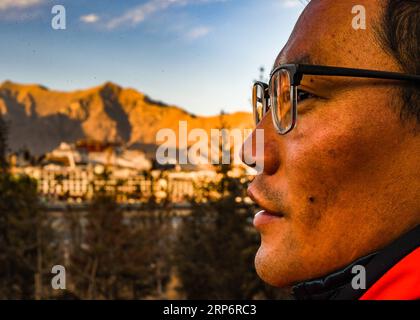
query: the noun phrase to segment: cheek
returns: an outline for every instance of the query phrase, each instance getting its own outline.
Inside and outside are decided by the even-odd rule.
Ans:
[[[342,201],[344,196],[349,194],[348,186],[357,179],[368,179],[373,170],[378,164],[378,159],[383,158],[383,150],[389,142],[384,131],[390,130],[389,119],[392,115],[384,111],[385,115],[376,118],[372,117],[373,107],[364,105],[360,101],[337,106],[325,106],[324,113],[312,114],[301,118],[296,129],[285,144],[286,151],[284,174],[288,183],[288,190],[289,200],[295,211],[302,212],[299,216],[307,226],[312,227],[322,218],[323,214],[337,202],[337,196]]]

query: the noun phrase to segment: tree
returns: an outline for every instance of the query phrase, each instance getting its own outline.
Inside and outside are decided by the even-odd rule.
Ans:
[[[0,115],[0,173],[4,173],[6,172],[8,167],[7,154],[7,145],[8,127],[1,114]]]
[[[162,295],[163,288],[169,276],[167,270],[169,265],[164,258],[165,251],[160,238],[164,224],[153,216],[145,217],[134,215],[127,218],[116,200],[116,196],[102,191],[97,192],[89,206],[87,214],[83,217],[78,213],[72,213],[72,239],[73,247],[71,255],[70,269],[73,276],[74,292],[77,296],[83,299],[136,299],[150,296],[154,297]]]
[[[7,160],[7,129],[0,116],[0,164],[1,168],[0,177],[0,299],[38,299],[49,296],[49,291],[43,289],[48,281],[46,275],[50,273],[53,258],[56,251],[53,239],[53,230],[39,202],[36,181],[24,175],[20,176],[14,176],[7,170],[9,166]]]

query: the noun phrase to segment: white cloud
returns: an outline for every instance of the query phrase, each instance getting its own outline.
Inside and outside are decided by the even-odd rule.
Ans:
[[[45,1],[43,0],[0,0],[0,11],[5,11],[11,9],[21,9],[35,6],[43,3]]]
[[[178,5],[184,5],[189,0],[151,0],[143,4],[130,9],[122,15],[112,19],[109,21],[108,26],[109,29],[113,29],[123,25],[136,25],[142,22],[150,15],[158,11],[162,11],[166,9],[171,6]]]
[[[281,0],[281,3],[284,8],[292,8],[300,6],[303,4],[305,4],[306,1],[298,0]]]
[[[84,15],[80,17],[80,20],[85,23],[90,24],[92,24],[97,22],[101,19],[100,18],[98,15],[91,13],[93,14]]]
[[[150,0],[145,3],[138,6],[132,8],[120,16],[116,17],[112,19],[106,24],[109,29],[114,29],[123,26],[134,26],[142,22],[148,18],[152,15],[158,12],[166,10],[171,7],[180,6],[184,6],[190,4],[195,4],[217,2],[224,2],[228,0]]]
[[[210,32],[210,28],[205,26],[199,26],[201,27],[197,27],[189,31],[186,36],[187,36],[187,39],[192,40],[193,40],[204,37],[205,36]]]

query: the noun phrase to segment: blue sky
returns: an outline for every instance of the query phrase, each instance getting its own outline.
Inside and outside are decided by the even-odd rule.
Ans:
[[[216,114],[222,109],[228,112],[250,110],[250,90],[253,80],[258,79],[260,66],[266,67],[268,73],[278,52],[285,43],[299,15],[304,7],[301,0],[127,0],[62,0],[58,2],[51,0],[0,0],[0,82],[7,79],[17,82],[43,84],[53,89],[70,90],[91,87],[109,81],[144,92],[155,99],[180,106],[193,113],[201,115]],[[66,30],[54,30],[51,26],[51,7],[61,3],[66,9]]]

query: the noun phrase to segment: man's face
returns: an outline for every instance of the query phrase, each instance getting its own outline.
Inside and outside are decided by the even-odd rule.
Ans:
[[[256,128],[264,130],[264,171],[255,178],[249,188],[249,195],[267,212],[256,216],[254,223],[261,234],[261,244],[255,260],[258,273],[266,282],[279,286],[287,286],[299,281],[322,276],[346,265],[359,257],[381,248],[419,221],[418,215],[414,216],[412,211],[419,209],[417,200],[420,186],[415,174],[418,170],[420,143],[410,130],[410,125],[402,125],[396,109],[400,107],[398,88],[398,83],[380,80],[376,81],[333,77],[304,77],[301,87],[318,96],[299,103],[297,127],[285,136],[279,135],[273,127],[270,111]],[[357,1],[365,6],[367,15],[367,30],[354,30],[352,25],[354,1],[313,0],[308,6],[299,21],[289,41],[277,58],[276,65],[302,61],[335,66],[395,71],[400,71],[398,65],[382,49],[375,38],[374,26],[380,17],[375,15],[380,11],[380,0]]]

